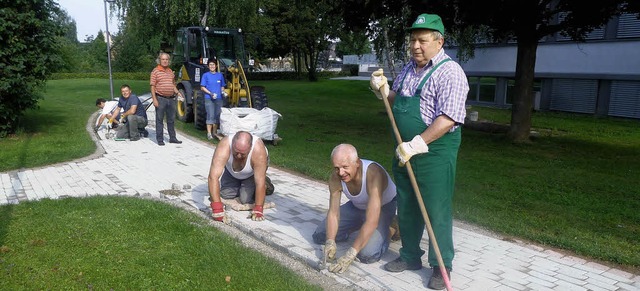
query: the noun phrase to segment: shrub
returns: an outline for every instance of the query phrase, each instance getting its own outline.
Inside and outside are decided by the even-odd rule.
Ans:
[[[342,71],[348,73],[349,76],[358,76],[359,72],[359,65],[355,64],[344,64],[342,67]]]
[[[53,21],[53,15],[59,10],[56,3],[51,0],[26,0],[22,1],[3,1],[0,17],[0,38],[3,44],[0,50],[0,138],[16,131],[19,120],[26,110],[36,108],[37,102],[41,97],[38,93],[44,82],[50,74],[50,68],[55,65],[55,58],[46,56],[54,54],[56,47],[56,38],[62,35],[61,26]]]

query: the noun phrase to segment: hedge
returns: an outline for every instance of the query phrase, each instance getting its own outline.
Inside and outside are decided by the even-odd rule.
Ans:
[[[307,78],[307,73],[299,73],[288,71],[286,72],[248,72],[246,73],[248,80],[302,80]],[[50,79],[54,80],[59,79],[80,79],[85,78],[108,79],[110,75],[107,73],[53,73]],[[116,72],[112,74],[113,79],[128,80],[148,80],[150,76],[150,72]],[[323,71],[321,72],[317,72],[317,77],[320,79],[351,75],[351,72],[347,71],[333,72],[335,71]]]

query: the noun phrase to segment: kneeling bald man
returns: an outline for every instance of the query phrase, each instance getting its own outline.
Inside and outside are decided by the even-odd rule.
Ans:
[[[266,173],[269,161],[267,148],[260,138],[245,131],[240,131],[232,135],[224,137],[217,146],[212,159],[208,180],[208,186],[213,214],[213,219],[219,221],[225,221],[224,207],[221,198],[232,199],[239,197],[240,203],[246,204],[255,203],[250,218],[255,221],[260,221],[264,220],[263,208],[266,194]]]

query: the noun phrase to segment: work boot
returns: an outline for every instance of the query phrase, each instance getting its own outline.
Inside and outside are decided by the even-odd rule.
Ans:
[[[444,279],[440,270],[438,266],[434,266],[433,268],[432,266],[432,273],[431,277],[427,286],[430,289],[438,290],[442,290],[446,288],[446,283],[445,285]],[[447,267],[446,269],[447,273],[447,277],[450,278],[450,271]]]
[[[266,195],[272,195],[275,189],[273,184],[270,178],[269,177],[265,177],[266,191]]]
[[[390,272],[401,272],[407,270],[418,270],[422,268],[422,264],[421,261],[416,263],[408,263],[404,261],[403,261],[401,257],[398,257],[398,258],[384,265],[385,270],[389,271]]]
[[[390,225],[390,234],[389,232],[390,240],[393,241],[399,241],[401,237],[400,238],[400,233],[397,215],[395,216],[394,216]]]

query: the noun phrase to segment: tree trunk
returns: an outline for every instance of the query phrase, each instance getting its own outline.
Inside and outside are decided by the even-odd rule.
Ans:
[[[294,63],[293,62],[294,69],[296,73],[296,77],[299,77],[301,73],[300,54],[299,50],[297,49],[296,49],[292,58]]]
[[[308,67],[307,65],[308,73],[308,80],[312,82],[314,82],[318,80],[317,75],[316,68],[317,70],[317,62],[318,56],[316,52],[316,48],[311,43],[308,47],[309,54],[308,54],[306,59],[304,60],[308,61]]]
[[[512,109],[511,124],[507,136],[510,140],[517,143],[529,142],[531,125],[533,96],[533,86],[535,69],[537,45],[537,40],[530,37],[522,37],[518,36],[517,59],[515,77],[514,97]]]
[[[200,25],[203,26],[207,26],[207,19],[209,14],[210,6],[210,0],[206,0],[205,9],[203,13],[202,17],[200,21]]]
[[[390,42],[388,38],[388,29],[386,26],[383,30],[384,44],[385,42],[384,49],[385,55],[384,57],[386,60],[389,71],[391,78],[391,80],[394,80],[396,76],[394,60],[393,59],[390,46]]]

